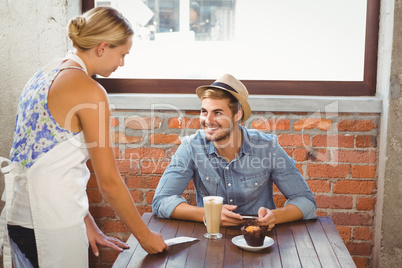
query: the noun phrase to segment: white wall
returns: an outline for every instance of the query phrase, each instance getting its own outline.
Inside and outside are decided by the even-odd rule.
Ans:
[[[61,57],[67,52],[68,42],[65,29],[68,20],[79,13],[81,0],[53,0],[49,1],[37,0],[23,1],[25,0],[0,0],[0,115],[0,156],[8,158],[10,149],[12,144],[12,140],[16,108],[19,96],[25,84],[30,77],[36,70],[55,57]],[[0,192],[3,192],[3,179],[0,177]],[[1,209],[3,204],[1,201],[0,207]],[[2,260],[0,266],[2,268]]]

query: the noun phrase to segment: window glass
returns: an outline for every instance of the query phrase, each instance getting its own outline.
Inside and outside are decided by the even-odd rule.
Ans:
[[[294,80],[317,81],[364,81],[364,67],[367,0],[229,0],[213,1],[205,0],[111,0],[109,1],[95,1],[95,5],[109,5],[117,8],[130,20],[136,33],[132,51],[126,59],[126,66],[113,74],[110,78],[169,79],[214,79],[224,73],[231,73],[243,80]]]

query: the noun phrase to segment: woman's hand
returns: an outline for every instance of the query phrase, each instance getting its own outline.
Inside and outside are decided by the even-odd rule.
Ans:
[[[146,252],[150,254],[154,254],[162,252],[169,249],[169,248],[164,241],[161,234],[156,232],[150,231],[149,232],[145,237],[142,237],[138,239],[138,240],[142,247]]]
[[[89,243],[91,247],[92,251],[95,256],[99,256],[99,250],[97,245],[100,244],[99,245],[111,248],[116,250],[120,252],[124,249],[130,248],[129,247],[129,245],[116,238],[107,236],[99,229],[95,222],[90,213],[88,213],[84,220],[86,225],[87,235]]]

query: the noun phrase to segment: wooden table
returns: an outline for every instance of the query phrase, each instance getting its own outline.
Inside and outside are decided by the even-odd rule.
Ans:
[[[120,253],[113,266],[114,268],[135,267],[250,267],[350,267],[356,267],[335,226],[329,217],[320,217],[316,220],[300,221],[278,225],[268,234],[274,241],[273,246],[256,252],[252,252],[241,249],[232,243],[231,239],[241,233],[239,228],[221,228],[220,232],[223,234],[223,238],[218,240],[209,240],[203,237],[206,229],[203,223],[184,221],[160,219],[149,213],[145,213],[142,218],[151,230],[161,233],[164,239],[172,238],[178,236],[186,236],[199,238],[199,241],[181,244],[170,247],[168,252],[154,255],[147,254],[138,243],[132,234],[127,241],[131,248]]]

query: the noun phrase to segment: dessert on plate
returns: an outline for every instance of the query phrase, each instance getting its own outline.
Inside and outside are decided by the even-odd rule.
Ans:
[[[256,225],[246,225],[241,228],[241,230],[243,235],[246,242],[249,246],[258,247],[263,245],[267,231],[267,228]]]

